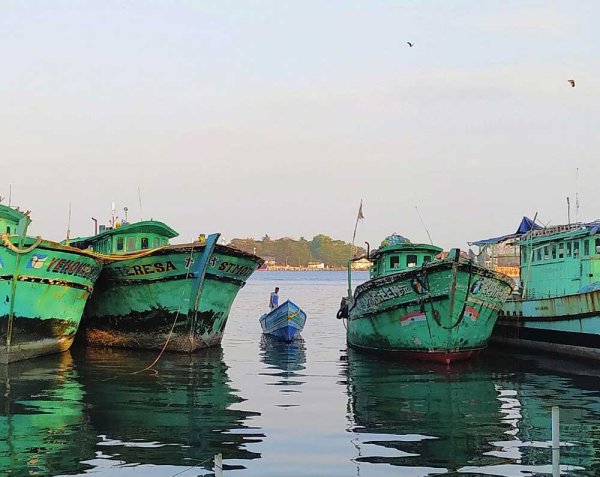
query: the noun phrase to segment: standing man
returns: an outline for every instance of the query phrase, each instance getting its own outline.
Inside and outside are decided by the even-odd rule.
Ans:
[[[275,289],[273,293],[272,291],[270,295],[269,306],[271,310],[272,310],[278,307],[278,295],[279,287],[275,287]]]

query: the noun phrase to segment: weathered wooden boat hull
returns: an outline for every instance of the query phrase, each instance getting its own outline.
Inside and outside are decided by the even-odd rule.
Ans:
[[[467,259],[446,259],[429,263],[424,266],[372,279],[357,288],[350,306],[347,328],[347,341],[350,346],[377,351],[394,352],[406,357],[447,363],[470,358],[486,347],[501,306],[513,289],[509,278],[477,265]]]
[[[27,253],[16,253],[4,243],[0,245],[0,339],[0,363],[8,363],[64,351],[70,348],[78,328],[85,304],[92,290],[101,269],[101,261],[79,250],[51,242],[27,238],[23,245],[23,250],[40,243]],[[15,246],[17,240],[11,240],[11,245]]]
[[[600,290],[591,292],[548,298],[524,300],[518,299],[507,301],[502,310],[492,337],[494,341],[529,348],[562,353],[573,356],[600,359]]]
[[[277,308],[268,313],[261,316],[260,321],[263,333],[273,336],[288,342],[294,341],[304,327],[306,320],[306,316],[305,312],[292,302],[288,300]]]
[[[198,349],[218,345],[221,341],[231,306],[238,292],[252,273],[262,264],[262,260],[255,256],[232,248],[217,245],[213,252],[205,256],[205,243],[166,246],[140,258],[114,262],[106,266],[98,281],[98,286],[85,311],[83,325],[83,335],[88,343],[93,345],[148,349],[161,349],[166,346],[167,351],[192,352]],[[202,277],[200,270],[204,265],[206,270]]]

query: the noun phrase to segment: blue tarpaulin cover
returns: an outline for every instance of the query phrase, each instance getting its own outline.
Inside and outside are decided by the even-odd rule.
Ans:
[[[524,216],[521,221],[515,233],[502,236],[477,241],[473,242],[469,242],[469,245],[481,246],[498,243],[511,238],[515,238],[520,236],[532,230],[535,230],[543,228],[539,225],[535,224],[533,220],[525,216]]]

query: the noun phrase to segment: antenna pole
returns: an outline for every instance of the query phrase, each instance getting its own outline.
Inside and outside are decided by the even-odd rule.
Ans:
[[[568,220],[568,224],[569,226],[571,222],[570,215],[570,199],[567,195],[566,202],[567,200],[567,206]]]
[[[420,219],[421,223],[425,230],[429,239],[431,245],[433,245],[433,242],[429,232],[425,224],[418,208],[418,206],[415,206],[415,208]]]
[[[142,205],[141,190],[139,185],[138,188],[138,195],[140,211],[141,219],[143,222],[143,210]]]
[[[72,210],[72,205],[73,204],[69,203],[68,223],[67,229],[66,240],[66,245],[69,245],[70,233],[71,214]]]
[[[12,192],[12,184],[9,184],[9,193],[8,204],[9,208],[11,206]]]
[[[579,168],[577,168],[576,171],[576,202],[575,206],[576,210],[576,222],[578,223],[579,202],[578,187],[578,181],[579,173],[578,175]]]

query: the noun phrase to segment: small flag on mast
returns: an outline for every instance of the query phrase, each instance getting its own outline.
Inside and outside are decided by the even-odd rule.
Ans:
[[[361,200],[358,212],[358,220],[363,219],[365,218],[363,214],[362,205],[362,198]]]
[[[352,251],[354,248],[354,243],[356,235],[357,228],[359,220],[363,219],[365,218],[363,214],[362,205],[362,199],[361,199],[356,222],[353,234],[352,241]]]

